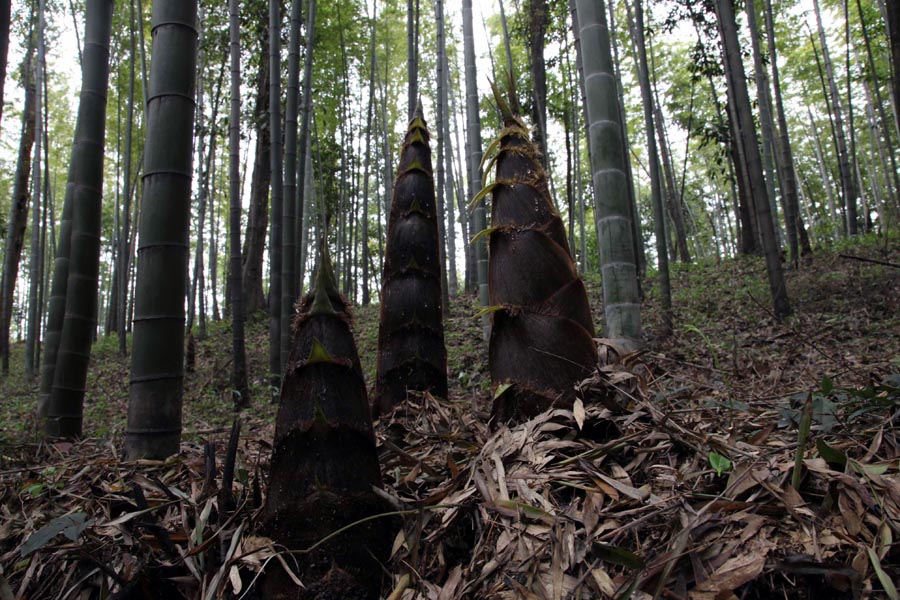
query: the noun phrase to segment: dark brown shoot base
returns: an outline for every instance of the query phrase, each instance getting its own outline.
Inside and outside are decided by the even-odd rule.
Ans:
[[[563,222],[550,197],[546,174],[540,163],[537,149],[530,139],[527,128],[495,91],[504,121],[492,190],[492,225],[490,231],[489,282],[490,300],[494,310],[489,355],[491,376],[495,397],[492,411],[494,424],[531,418],[553,406],[571,406],[575,398],[574,384],[589,376],[597,364],[597,351],[593,340],[594,329],[585,288],[570,255]]]
[[[404,400],[409,390],[428,391],[440,397],[447,396],[447,365],[441,305],[439,241],[429,136],[420,105],[409,127],[402,148],[388,226],[378,345],[377,375],[373,410],[377,414],[385,413]]]
[[[265,571],[261,596],[265,599],[328,598],[378,599],[384,564],[387,560],[397,525],[394,518],[376,518],[354,526],[308,553],[304,551],[343,527],[392,510],[389,504],[372,490],[381,480],[365,386],[345,300],[338,293],[326,254],[321,262],[315,290],[303,300],[295,326],[294,337],[281,395],[269,481],[269,490],[261,532],[295,553],[284,562],[297,568],[305,589],[298,588],[278,561],[271,561]]]

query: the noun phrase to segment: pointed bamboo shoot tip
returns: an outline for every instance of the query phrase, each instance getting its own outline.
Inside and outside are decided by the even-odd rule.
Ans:
[[[495,82],[490,81],[490,85],[496,102],[504,120],[512,119],[513,115],[509,105],[503,97],[503,96]]]
[[[311,315],[316,314],[336,314],[329,296],[338,293],[336,280],[328,251],[326,239],[324,235],[322,241],[320,248],[319,267],[316,277],[314,293],[314,298],[310,312]]]
[[[421,97],[418,97],[414,117],[420,119],[424,121],[424,112],[422,104]]]
[[[508,90],[512,112],[517,115],[521,114],[521,108],[518,100],[516,86],[516,82],[512,70],[508,70],[507,73]]]

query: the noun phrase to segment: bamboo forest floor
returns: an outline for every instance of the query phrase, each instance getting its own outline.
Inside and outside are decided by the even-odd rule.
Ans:
[[[674,269],[675,333],[661,341],[658,301],[651,290],[644,309],[649,341],[644,352],[604,366],[580,386],[584,400],[570,410],[555,410],[514,428],[487,429],[490,399],[485,350],[472,298],[455,302],[447,326],[451,396],[447,401],[421,395],[375,424],[386,489],[405,517],[384,577],[383,596],[393,599],[514,598],[530,599],[599,598],[745,599],[782,598],[897,598],[900,560],[900,269],[841,257],[838,249],[822,249],[798,272],[787,273],[794,315],[781,325],[771,318],[763,261],[751,258]],[[0,598],[254,598],[259,568],[289,568],[290,558],[253,533],[255,508],[264,494],[275,408],[263,379],[255,381],[253,409],[244,413],[235,485],[240,507],[229,519],[220,514],[216,491],[232,419],[228,386],[231,353],[228,324],[210,324],[210,337],[198,345],[196,371],[187,378],[183,453],[167,462],[121,463],[129,361],[117,357],[115,339],[101,339],[95,347],[86,408],[86,439],[76,443],[41,444],[34,434],[34,386],[19,376],[21,355],[14,355],[13,374],[0,384]],[[356,310],[356,330],[364,371],[373,378],[378,311],[375,306]],[[900,241],[869,238],[839,251],[900,264]],[[265,321],[257,320],[247,329],[253,374],[262,375],[266,365]],[[797,490],[790,483],[798,448],[798,422],[804,410],[811,411],[812,427],[801,454],[803,479]],[[218,469],[206,466],[205,443],[214,443]],[[601,355],[610,362],[617,353],[601,341]],[[601,297],[596,282],[588,282],[592,300]]]

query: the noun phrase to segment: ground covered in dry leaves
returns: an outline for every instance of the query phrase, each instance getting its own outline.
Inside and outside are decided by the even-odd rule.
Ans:
[[[761,260],[742,260],[679,269],[674,278],[676,331],[663,340],[652,288],[645,309],[648,345],[641,354],[623,355],[600,339],[602,362],[595,376],[579,385],[582,399],[570,410],[554,410],[516,427],[487,428],[490,401],[483,343],[471,298],[455,303],[447,330],[452,390],[450,400],[418,395],[376,424],[385,486],[405,521],[385,570],[384,597],[396,599],[511,598],[535,599],[616,598],[746,599],[767,598],[896,598],[900,574],[900,512],[900,268],[843,258],[835,251],[822,251],[788,281],[795,315],[781,325],[771,318]],[[265,490],[274,408],[264,381],[265,323],[250,326],[251,357],[256,378],[254,409],[243,415],[233,490],[239,504],[234,512],[221,511],[222,466],[231,424],[227,324],[212,324],[210,338],[199,345],[197,368],[187,381],[183,453],[164,463],[121,463],[128,366],[106,339],[98,342],[90,383],[85,441],[44,445],[34,435],[34,386],[15,374],[2,383],[0,453],[0,598],[253,598],[259,569],[290,569],[292,558],[254,533],[255,517]],[[378,307],[357,310],[356,328],[364,369],[373,376]],[[900,264],[900,241],[871,238],[843,252]],[[799,458],[802,478],[796,489],[791,482]]]

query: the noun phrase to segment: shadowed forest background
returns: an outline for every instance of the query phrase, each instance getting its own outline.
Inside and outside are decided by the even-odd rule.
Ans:
[[[0,0],[0,257],[0,600],[11,598],[900,598],[900,445],[896,436],[900,387],[900,112],[900,8],[885,0],[508,0],[497,2],[394,0]]]

